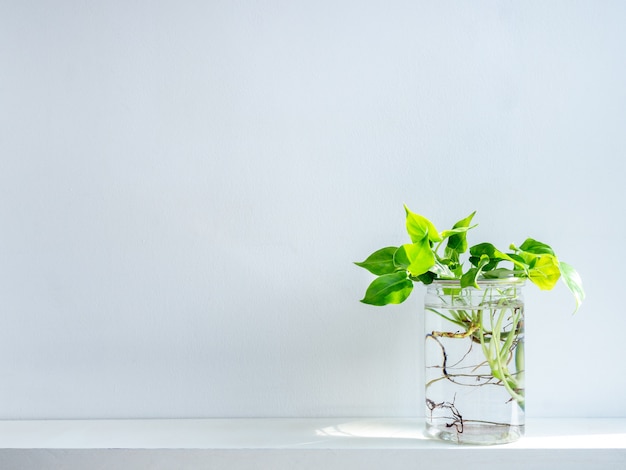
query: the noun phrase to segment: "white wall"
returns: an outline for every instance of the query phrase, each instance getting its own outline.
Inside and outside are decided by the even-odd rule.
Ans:
[[[626,416],[624,361],[626,320],[621,304],[624,280],[619,272],[624,241],[624,188],[626,137],[626,3],[617,1],[446,2],[386,1],[80,1],[0,1],[0,418],[307,416],[408,416],[421,414],[421,288],[402,306],[379,309],[358,303],[372,276],[351,264],[380,247],[405,242],[403,202],[444,228],[476,209],[479,224],[470,241],[490,240],[505,247],[530,235],[553,245],[583,276],[589,298],[577,316],[564,285],[549,294],[526,288],[529,416]]]

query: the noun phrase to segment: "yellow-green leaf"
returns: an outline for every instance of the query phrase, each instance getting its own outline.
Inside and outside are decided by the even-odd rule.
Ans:
[[[459,253],[463,253],[467,250],[468,246],[466,238],[466,232],[471,228],[470,224],[475,212],[474,212],[467,217],[459,221],[453,226],[452,230],[443,231],[441,235],[444,238],[449,235],[447,246],[447,250],[451,250]]]
[[[398,250],[395,256],[395,262],[406,269],[412,276],[418,276],[426,272],[437,263],[436,262],[434,254],[427,239],[422,239],[420,242],[402,245]]]
[[[542,290],[551,290],[560,278],[561,273],[558,260],[555,256],[548,254],[538,255],[533,266],[529,269],[528,274],[530,280]]]
[[[434,243],[442,241],[442,238],[432,222],[426,218],[409,210],[405,204],[406,218],[406,225],[407,231],[411,239],[415,243],[419,242],[423,239],[426,238]]]

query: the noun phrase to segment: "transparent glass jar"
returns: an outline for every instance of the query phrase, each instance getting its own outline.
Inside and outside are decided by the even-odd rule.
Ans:
[[[427,436],[460,444],[497,444],[511,442],[520,438],[524,431],[524,307],[521,290],[524,279],[478,280],[479,289],[471,287],[461,288],[458,281],[435,281],[427,287],[425,302],[425,409]]]

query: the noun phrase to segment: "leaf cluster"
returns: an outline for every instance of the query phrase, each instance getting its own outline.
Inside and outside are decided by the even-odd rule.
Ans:
[[[574,296],[577,311],[585,296],[580,276],[572,266],[559,260],[550,246],[528,237],[519,247],[511,244],[506,253],[500,250],[490,243],[481,243],[468,247],[467,232],[477,226],[471,224],[475,212],[455,223],[451,229],[439,232],[430,220],[411,211],[405,205],[406,227],[411,243],[379,249],[363,261],[354,263],[378,276],[369,286],[361,302],[378,306],[401,303],[409,296],[415,283],[431,284],[435,280],[459,280],[461,287],[478,287],[478,281],[484,279],[526,278],[543,290],[551,290],[561,278]],[[462,259],[462,255],[467,258],[466,263]]]

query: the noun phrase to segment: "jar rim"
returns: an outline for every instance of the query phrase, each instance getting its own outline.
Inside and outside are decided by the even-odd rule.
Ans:
[[[518,285],[522,285],[526,283],[526,278],[512,277],[506,278],[500,278],[486,279],[488,278],[477,279],[476,282],[479,286],[502,285],[507,285],[511,284]],[[456,286],[460,287],[460,279],[436,279],[432,281],[432,285],[452,286]]]

